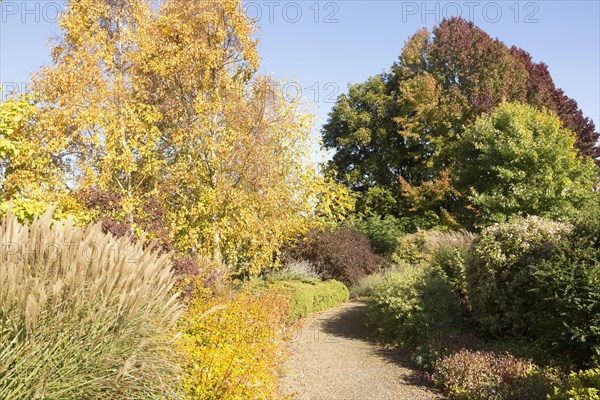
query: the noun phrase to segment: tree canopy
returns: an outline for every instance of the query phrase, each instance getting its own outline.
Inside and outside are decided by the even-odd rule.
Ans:
[[[337,211],[352,205],[337,186],[326,185],[311,161],[310,115],[305,112],[302,104],[288,100],[268,77],[260,75],[255,22],[246,15],[240,0],[193,2],[181,0],[151,1],[70,0],[59,22],[63,35],[53,46],[51,63],[43,68],[32,80],[36,104],[25,138],[27,143],[50,143],[42,149],[58,180],[36,175],[39,188],[52,204],[60,182],[68,200],[86,213],[88,219],[108,218],[107,225],[115,233],[160,239],[184,253],[212,255],[253,274],[274,261],[283,243],[322,220],[335,217]],[[11,201],[10,182],[25,183],[12,167],[18,158],[12,156],[10,166],[2,166],[4,201]],[[12,102],[3,107],[2,121],[11,118],[17,130],[22,125],[12,115]],[[6,133],[3,127],[0,152],[16,152]],[[32,174],[36,166],[31,163],[22,170]]]
[[[462,211],[464,194],[455,185],[451,170],[457,159],[458,140],[466,128],[482,115],[491,112],[504,101],[521,102],[548,109],[556,113],[564,127],[576,134],[575,146],[580,155],[591,158],[599,157],[598,134],[592,121],[584,117],[576,102],[555,87],[545,64],[533,62],[529,53],[515,47],[510,48],[498,39],[494,39],[472,23],[459,18],[452,18],[443,21],[430,32],[426,29],[419,30],[406,43],[398,60],[389,71],[370,78],[364,83],[351,85],[347,93],[339,97],[322,132],[326,148],[335,152],[328,168],[334,178],[359,194],[357,208],[361,213],[411,217],[424,227],[433,225],[456,226],[456,218]]]
[[[504,222],[514,215],[525,216],[533,215],[560,219],[568,216],[579,209],[586,209],[598,204],[598,195],[592,192],[598,171],[591,159],[579,156],[574,148],[575,136],[561,125],[559,118],[549,111],[539,110],[529,105],[514,103],[503,103],[489,115],[482,116],[464,132],[459,143],[458,161],[453,168],[457,179],[457,186],[466,194],[476,213],[474,223],[484,225],[495,222]]]

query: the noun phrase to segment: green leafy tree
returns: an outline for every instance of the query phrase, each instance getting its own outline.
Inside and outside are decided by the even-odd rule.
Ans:
[[[329,169],[338,181],[348,186],[353,191],[361,194],[357,209],[368,214],[373,213],[396,213],[398,204],[396,200],[400,192],[398,176],[405,173],[394,166],[406,169],[410,161],[405,158],[408,154],[406,140],[400,135],[389,134],[396,130],[396,124],[393,120],[391,111],[394,107],[394,99],[390,92],[388,75],[382,74],[370,78],[364,83],[349,86],[348,93],[340,96],[330,115],[328,123],[324,126],[323,139],[326,148],[336,150]],[[381,153],[382,147],[389,150]]]
[[[377,215],[373,215],[366,217],[353,217],[348,222],[344,222],[362,232],[369,240],[374,251],[381,255],[388,256],[392,254],[398,245],[398,238],[405,234],[407,221],[403,219],[400,219],[388,214],[383,218]]]
[[[574,211],[598,203],[598,196],[592,191],[598,171],[592,159],[579,157],[574,147],[575,137],[573,133],[563,128],[556,114],[527,105],[515,103],[502,103],[491,115],[481,117],[472,125],[467,128],[461,139],[455,171],[458,186],[464,193],[468,193],[468,199],[479,212],[475,223],[482,224],[505,221],[512,215],[535,215],[551,217],[566,217]]]

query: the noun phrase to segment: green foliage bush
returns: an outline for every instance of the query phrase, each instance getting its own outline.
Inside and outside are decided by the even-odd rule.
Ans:
[[[367,300],[368,308],[368,322],[375,327],[382,340],[392,344],[404,346],[417,346],[425,341],[428,336],[440,331],[449,332],[460,331],[465,322],[459,301],[456,296],[452,285],[443,271],[437,268],[423,268],[408,266],[401,271],[390,274],[372,288],[372,292]]]
[[[568,378],[565,384],[554,389],[554,393],[550,397],[551,400],[600,400],[600,368],[595,368],[593,369],[585,370],[571,373]]]
[[[317,279],[307,279],[302,281],[297,280],[293,281],[288,281],[276,282],[276,286],[282,287],[289,296],[291,308],[289,319],[292,321],[305,317],[314,312],[324,310],[341,304],[349,300],[349,292],[346,286],[340,282],[333,280],[325,281],[321,281]]]
[[[391,259],[401,265],[419,265],[425,268],[433,267],[438,269],[443,273],[444,277],[452,286],[457,297],[466,313],[469,309],[466,292],[466,280],[465,263],[471,247],[478,235],[466,231],[442,232],[438,230],[426,230],[404,236],[398,239],[399,246]]]
[[[430,240],[442,232],[435,230],[420,230],[416,232],[399,237],[396,249],[392,255],[392,260],[395,264],[404,265],[415,265],[426,264],[430,259],[432,253],[430,243],[434,240]]]
[[[398,244],[398,238],[405,234],[405,223],[398,218],[391,215],[387,215],[383,217],[376,215],[365,217],[359,217],[351,219],[350,224],[367,236],[374,251],[383,256],[392,255]]]
[[[516,218],[511,222],[492,226],[483,231],[481,239],[475,246],[467,266],[468,286],[468,293],[474,316],[483,331],[497,337],[508,336],[527,336],[535,326],[532,322],[548,316],[540,315],[536,306],[540,300],[540,295],[531,289],[536,287],[533,272],[534,265],[538,264],[541,259],[549,257],[550,252],[562,240],[567,240],[567,235],[572,228],[567,224],[534,217]]]
[[[369,307],[369,319],[376,327],[383,340],[399,345],[419,346],[430,336],[440,331],[448,333],[460,331],[464,327],[468,310],[466,295],[465,260],[469,249],[477,235],[466,232],[441,232],[434,229],[404,236],[398,240],[399,245],[392,257],[394,261],[401,265],[400,270],[386,274],[382,279],[375,280],[372,288],[362,290],[371,293],[367,300]]]
[[[526,219],[520,218],[509,223],[493,226],[483,231],[481,240],[475,247],[467,269],[468,283],[468,296],[473,309],[473,314],[482,332],[494,337],[521,337],[534,340],[542,344],[566,365],[573,364],[580,367],[590,365],[600,352],[600,246],[600,223],[597,211],[580,216],[573,221],[573,225],[531,217]]]
[[[99,225],[84,229],[73,226],[71,221],[53,221],[49,213],[29,226],[18,223],[11,213],[0,223],[0,242],[3,246],[0,256],[0,399],[44,399],[48,400],[109,399],[178,399],[178,368],[166,343],[169,329],[179,317],[179,306],[171,292],[174,281],[168,256],[130,242],[127,238],[118,239],[101,233]]]
[[[353,285],[362,277],[378,270],[387,264],[384,258],[374,253],[366,236],[356,229],[344,227],[322,229],[316,229],[311,231],[292,248],[288,250],[286,257],[296,260],[305,260],[311,262],[319,276],[325,279],[335,279],[349,286]]]
[[[535,289],[542,300],[535,308],[539,317],[540,342],[549,346],[558,357],[572,361],[577,368],[596,366],[600,361],[600,209],[594,209],[583,213],[573,221],[573,228],[566,240],[560,241],[550,257],[542,258],[534,272],[536,284]]]
[[[471,234],[422,231],[401,238],[392,259],[406,267],[398,271],[373,277],[373,287],[368,289],[369,321],[374,324],[384,340],[393,344],[416,346],[415,358],[419,365],[429,369],[436,384],[454,399],[544,399],[554,390],[555,399],[598,399],[597,372],[593,370],[571,375],[566,385],[560,385],[560,375],[556,370],[534,364],[529,357],[566,368],[592,366],[598,362],[600,351],[600,211],[596,208],[570,218],[572,222],[556,222],[537,217],[515,218],[510,222],[489,227],[482,232],[481,239]],[[479,332],[492,341],[487,343],[464,334],[472,329],[471,318],[476,322]],[[459,338],[456,343],[448,343],[448,337]],[[543,347],[544,356],[537,357]]]
[[[598,196],[592,192],[599,171],[591,157],[581,158],[574,147],[576,137],[561,125],[561,121],[555,114],[519,103],[502,103],[488,116],[481,117],[467,129],[461,139],[459,156],[454,171],[458,179],[458,186],[462,193],[468,194],[471,202],[479,212],[475,223],[485,225],[495,222],[505,222],[512,216],[536,215],[551,218],[567,217],[576,211],[598,203]]]

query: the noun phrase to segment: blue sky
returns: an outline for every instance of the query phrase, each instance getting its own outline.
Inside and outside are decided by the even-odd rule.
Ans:
[[[498,37],[508,45],[516,45],[531,53],[535,61],[544,61],[547,65],[557,86],[563,88],[568,96],[575,98],[586,115],[600,126],[600,1],[441,1],[437,2],[407,1],[330,1],[244,0],[248,15],[258,19],[262,72],[298,82],[287,86],[289,96],[300,95],[311,102],[310,109],[316,116],[315,135],[325,120],[335,98],[346,90],[347,84],[361,82],[370,76],[389,68],[399,55],[406,39],[418,29],[424,26],[431,28],[444,17],[459,15],[474,22],[494,37]],[[22,86],[31,74],[49,60],[48,39],[61,34],[56,22],[57,10],[64,6],[64,1],[42,0],[6,0],[0,6],[0,80],[5,91]]]

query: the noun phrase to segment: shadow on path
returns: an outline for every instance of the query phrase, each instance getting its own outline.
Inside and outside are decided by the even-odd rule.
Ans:
[[[377,342],[373,328],[367,326],[366,312],[367,308],[366,304],[360,301],[352,301],[334,317],[322,320],[322,328],[324,333],[333,337],[343,338],[367,342],[373,345],[373,352],[391,362],[405,369],[409,369],[413,372],[405,377],[405,383],[433,388],[431,384],[423,375],[412,360],[410,351],[396,348],[386,348]]]
[[[296,336],[289,344],[289,358],[283,367],[279,386],[282,394],[291,395],[300,400],[429,400],[442,398],[423,378],[410,361],[409,352],[384,348],[375,342],[370,329],[365,325],[366,307],[364,303],[355,301],[308,317],[304,321]]]

